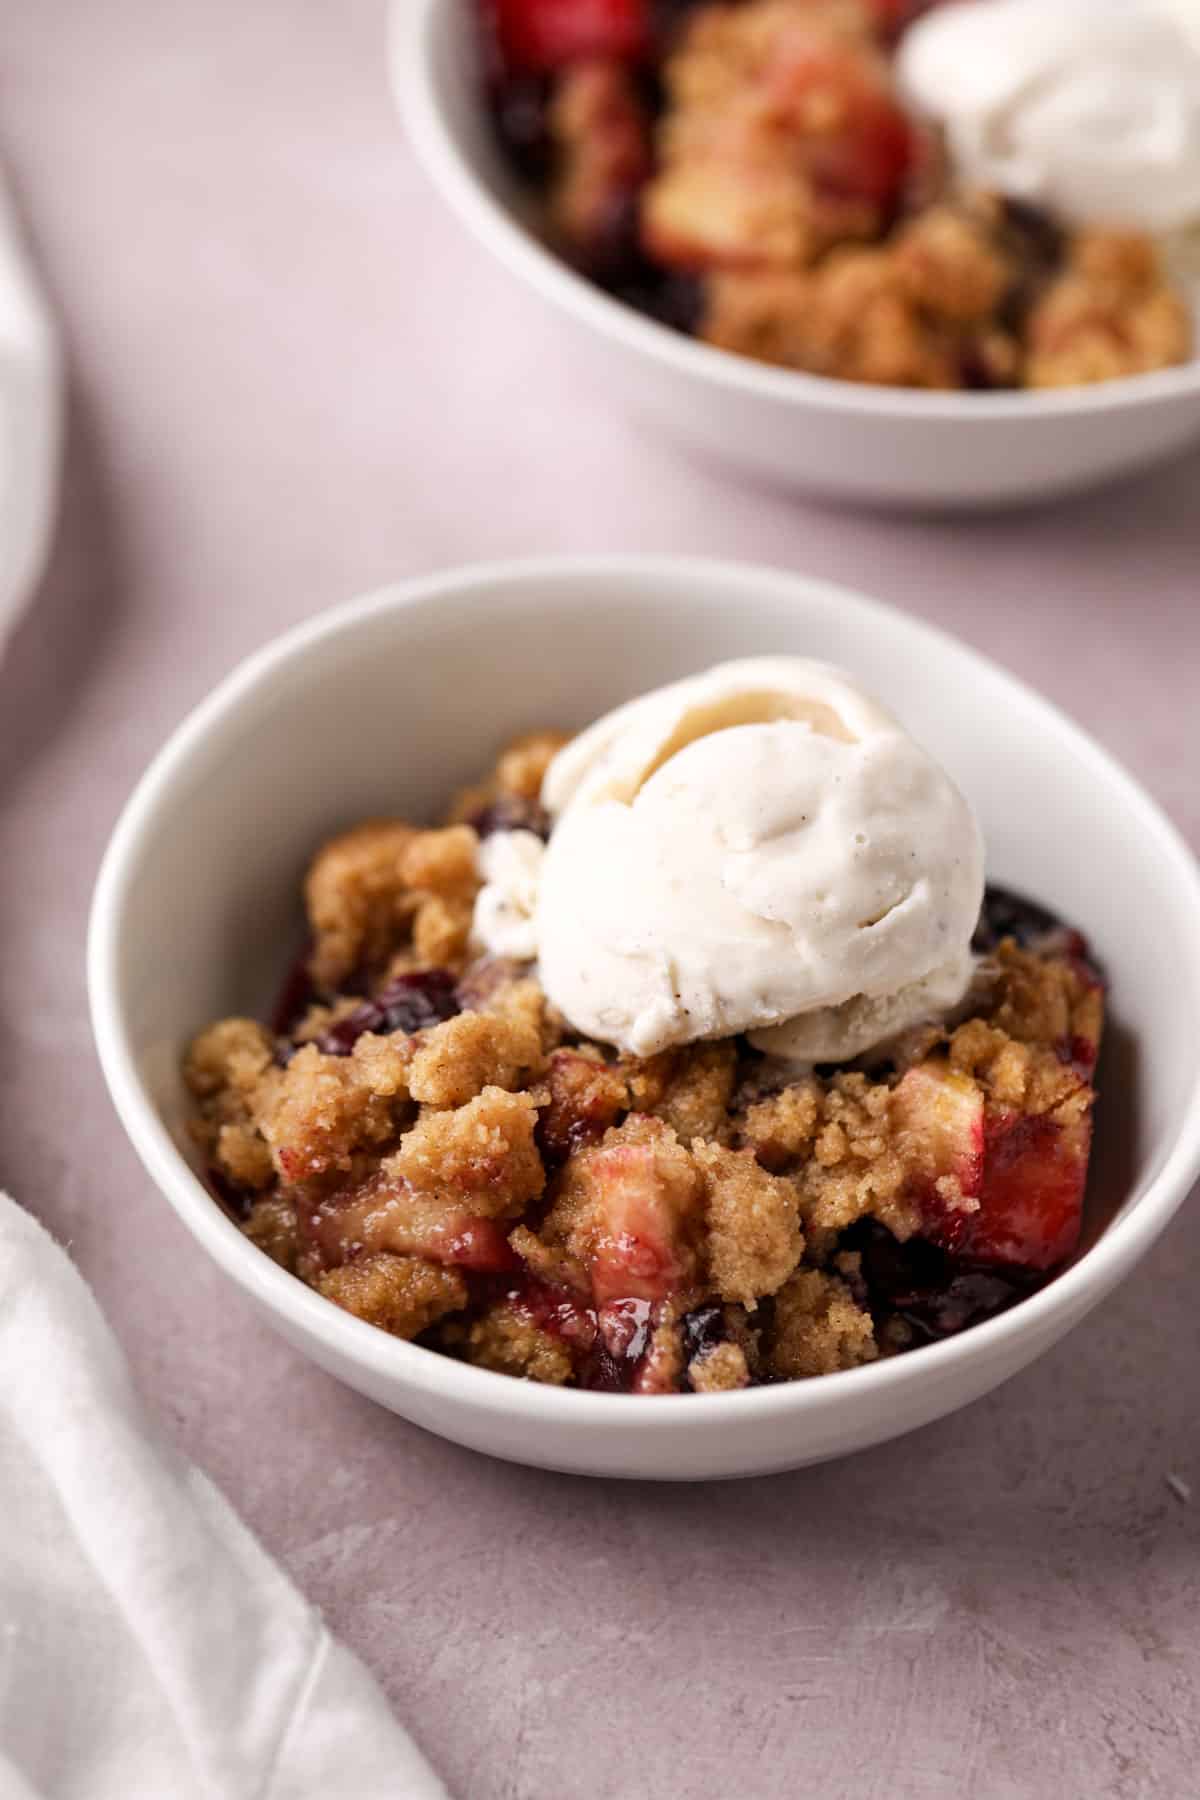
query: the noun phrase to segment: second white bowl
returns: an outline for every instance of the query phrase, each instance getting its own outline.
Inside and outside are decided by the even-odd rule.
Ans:
[[[584,280],[540,244],[521,218],[520,199],[492,141],[482,99],[473,0],[393,0],[390,51],[391,82],[410,140],[438,189],[483,244],[548,303],[590,362],[588,393],[602,392],[662,435],[683,446],[778,483],[850,501],[938,509],[1006,506],[1068,493],[1146,468],[1200,436],[1200,359],[1177,369],[1087,387],[1030,393],[934,393],[871,387],[774,368],[709,347],[650,320]]]

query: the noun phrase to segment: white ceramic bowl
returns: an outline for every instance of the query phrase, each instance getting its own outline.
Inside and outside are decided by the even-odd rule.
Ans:
[[[590,358],[593,380],[579,395],[600,391],[677,444],[779,483],[854,502],[924,508],[998,507],[1061,495],[1149,467],[1200,435],[1200,359],[1182,368],[1084,388],[1033,393],[947,394],[870,387],[781,370],[711,348],[657,324],[588,283],[542,246],[522,220],[519,196],[494,147],[481,101],[471,0],[393,0],[390,53],[392,85],[410,139],[438,188],[480,240],[573,327],[575,347]]]
[[[1200,1167],[1200,882],[1192,857],[1154,805],[1093,742],[1033,693],[953,640],[898,613],[824,584],[765,570],[672,558],[568,559],[480,568],[411,583],[327,613],[249,659],[180,727],[140,783],[117,826],[96,888],[88,952],[96,1044],[119,1114],[149,1173],[202,1246],[294,1346],[354,1387],[434,1432],[500,1456],[573,1472],[680,1479],[770,1471],[830,1458],[919,1426],[986,1392],[1038,1355],[1107,1294],[1162,1230]],[[726,658],[781,650],[843,663],[893,706],[962,784],[982,816],[992,877],[1040,899],[1086,929],[1110,972],[1119,1027],[1107,1055],[1086,1252],[1046,1290],[959,1338],[845,1374],[731,1395],[648,1398],[550,1389],[461,1364],[368,1327],[310,1291],[245,1240],[213,1201],[188,1159],[178,1062],[189,1035],[215,1017],[262,1006],[300,934],[299,880],[307,859],[325,835],[363,816],[390,811],[433,819],[451,788],[470,779],[509,735],[544,722],[576,728],[631,694]]]

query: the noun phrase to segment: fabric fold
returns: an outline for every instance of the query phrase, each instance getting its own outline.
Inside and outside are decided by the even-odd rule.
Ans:
[[[0,1800],[32,1794],[43,1800],[134,1800],[141,1795],[187,1800],[313,1800],[335,1794],[362,1800],[446,1800],[445,1790],[392,1716],[367,1671],[330,1633],[205,1477],[156,1438],[134,1390],[122,1353],[80,1275],[44,1230],[10,1200],[0,1195],[0,1762]]]

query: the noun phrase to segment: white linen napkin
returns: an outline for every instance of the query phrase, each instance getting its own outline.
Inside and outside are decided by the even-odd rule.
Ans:
[[[206,1477],[158,1441],[132,1387],[123,1355],[79,1273],[40,1225],[0,1194],[0,1800],[446,1800],[446,1791],[393,1718],[371,1678],[262,1550]]]

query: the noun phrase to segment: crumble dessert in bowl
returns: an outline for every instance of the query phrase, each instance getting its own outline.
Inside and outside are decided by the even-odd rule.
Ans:
[[[1080,1239],[1104,988],[1081,935],[983,882],[982,842],[967,802],[889,713],[837,670],[784,656],[727,664],[624,705],[570,742],[545,729],[518,738],[432,829],[396,817],[357,822],[319,848],[303,883],[311,942],[270,1024],[239,1016],[214,1023],[191,1043],[184,1069],[211,1184],[255,1245],[331,1301],[378,1328],[484,1367],[542,1382],[650,1395],[740,1388],[846,1370],[956,1332],[1018,1300],[1063,1265]]]
[[[97,894],[90,961],[97,1034],[112,1089],[138,1147],[191,1230],[280,1329],[323,1365],[421,1424],[500,1454],[591,1472],[692,1476],[788,1466],[886,1436],[956,1405],[1021,1366],[1098,1300],[1167,1216],[1191,1167],[1196,1054],[1158,1009],[1200,988],[1194,871],[1146,801],[1071,727],[988,665],[914,622],[796,578],[663,559],[516,566],[417,584],[306,626],[234,675],[164,752],[118,829]],[[1091,1081],[1102,993],[1083,946],[1050,919],[993,893],[972,946],[982,887],[979,839],[962,793],[970,793],[997,876],[1090,928],[1115,990],[1119,1081]],[[314,938],[275,1020],[268,1006],[304,888]],[[495,759],[495,747],[543,717],[576,733],[563,751],[541,732]],[[606,979],[593,999],[571,987],[581,947]],[[650,699],[625,708],[632,632]],[[1091,1118],[1099,1132],[1077,1249]],[[677,946],[669,981],[658,980],[661,933]],[[882,690],[929,750],[867,693]],[[848,824],[859,862],[833,856]],[[1160,929],[1141,930],[1136,910],[1151,903]],[[852,683],[807,659],[856,669]],[[658,629],[635,638],[651,604]],[[1132,1028],[1140,1058],[1121,1061]]]
[[[638,419],[680,444],[793,485],[882,504],[993,505],[1062,493],[1148,464],[1189,440],[1200,424],[1200,364],[1195,353],[1196,231],[1200,215],[1200,53],[1164,0],[1082,7],[1069,0],[968,0],[913,9],[865,0],[703,0],[668,6],[630,0],[403,0],[393,8],[392,78],[409,134],[435,181],[482,241],[585,334],[606,397],[621,393]]]
[[[650,0],[479,0],[490,65],[489,99],[503,151],[529,186],[547,243],[620,299],[721,349],[833,379],[928,389],[1054,388],[1107,380],[1180,365],[1192,355],[1194,327],[1186,295],[1167,270],[1158,235],[1200,226],[1200,53],[1160,0],[1080,7],[1077,0],[709,0],[656,8]]]

